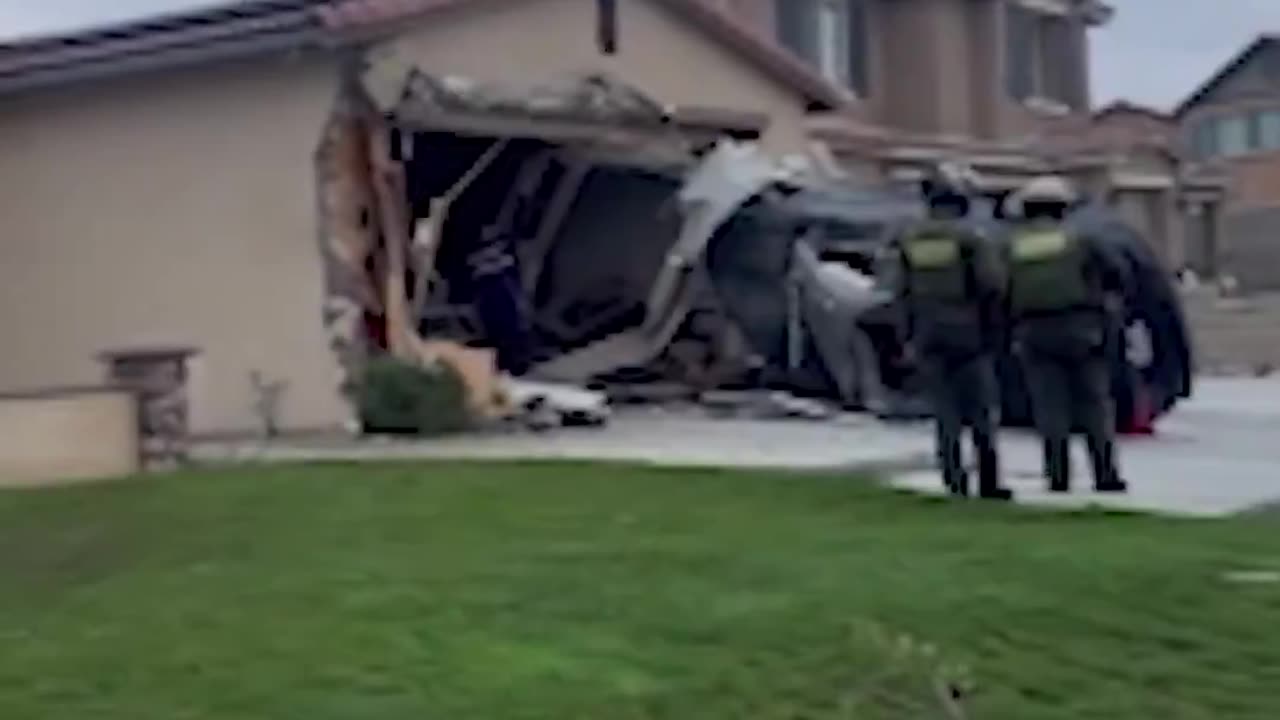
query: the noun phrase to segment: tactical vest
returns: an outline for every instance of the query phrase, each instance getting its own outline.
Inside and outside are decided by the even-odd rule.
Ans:
[[[1098,298],[1087,278],[1085,248],[1079,240],[1060,228],[1051,227],[1043,229],[1026,229],[1015,234],[1010,245],[1010,305],[1015,316],[1092,308],[1098,304]]]
[[[905,270],[908,274],[913,294],[921,301],[949,304],[960,304],[970,301],[973,293],[971,271],[963,240],[954,229],[942,227],[926,227],[907,237],[903,243]]]

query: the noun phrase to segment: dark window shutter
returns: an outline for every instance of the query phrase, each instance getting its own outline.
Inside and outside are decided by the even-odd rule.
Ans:
[[[1065,17],[1046,17],[1040,20],[1044,29],[1042,51],[1043,88],[1047,98],[1074,107],[1074,88],[1077,63],[1072,35],[1072,23]]]
[[[870,92],[869,66],[870,60],[870,37],[867,16],[866,0],[848,0],[849,35],[848,40],[850,66],[849,71],[849,83],[857,94],[864,96]]]
[[[1034,82],[1033,49],[1035,17],[1031,11],[1014,4],[1008,4],[1006,11],[1005,46],[1004,69],[1007,93],[1014,99],[1021,101],[1030,98],[1034,91]]]
[[[1070,108],[1077,110],[1087,110],[1089,106],[1089,92],[1090,88],[1088,47],[1086,41],[1088,29],[1082,20],[1076,19],[1071,25],[1071,31],[1068,45],[1070,54],[1069,92],[1068,96]]]
[[[597,44],[601,53],[607,55],[613,55],[617,53],[618,35],[618,23],[617,0],[596,0],[597,10]]]
[[[786,48],[805,61],[816,66],[819,62],[817,42],[817,15],[814,0],[775,0],[775,11],[777,25],[778,41]]]
[[[1216,118],[1198,121],[1194,128],[1192,141],[1194,154],[1200,159],[1207,160],[1217,156],[1217,142]]]
[[[1249,151],[1256,151],[1262,147],[1261,128],[1261,112],[1253,111],[1255,112],[1248,112],[1245,116],[1245,120],[1247,124],[1247,143]]]

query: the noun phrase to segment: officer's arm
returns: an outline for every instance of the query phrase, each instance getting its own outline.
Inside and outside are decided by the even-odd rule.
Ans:
[[[993,246],[993,241],[988,238],[976,235],[972,240],[972,252],[974,275],[980,294],[985,301],[999,297],[1002,293],[1006,283],[1004,270],[999,253]]]
[[[1088,235],[1086,240],[1104,290],[1109,293],[1126,298],[1130,293],[1133,286],[1133,278],[1127,259],[1116,245],[1104,241],[1096,235]]]
[[[891,275],[890,288],[895,301],[894,322],[898,340],[903,344],[909,343],[914,331],[910,309],[912,301],[912,289],[903,244],[906,232],[900,227],[892,236],[887,248]]]
[[[1007,282],[1001,256],[989,238],[981,237],[974,237],[971,253],[973,272],[983,327],[984,339],[994,350],[1002,347],[1005,339],[1002,335],[1003,322],[1005,310],[1004,299]]]

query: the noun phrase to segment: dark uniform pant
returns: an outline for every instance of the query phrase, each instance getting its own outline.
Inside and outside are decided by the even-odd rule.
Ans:
[[[1062,355],[1028,349],[1023,349],[1022,358],[1036,429],[1043,439],[1044,469],[1053,489],[1065,491],[1069,488],[1071,479],[1070,440],[1073,431],[1081,431],[1086,438],[1095,486],[1100,486],[1118,480],[1114,451],[1115,418],[1111,392],[1111,369],[1104,349],[1092,353]]]
[[[962,463],[962,435],[966,427],[970,429],[978,462],[980,492],[991,492],[999,487],[998,452],[996,442],[996,432],[998,424],[998,397],[993,358],[987,354],[952,357],[940,355],[926,355],[923,359],[922,368],[935,417],[937,453],[945,485],[953,492],[968,493],[968,479]]]

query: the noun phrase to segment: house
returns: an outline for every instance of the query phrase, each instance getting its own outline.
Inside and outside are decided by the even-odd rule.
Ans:
[[[1202,166],[1188,157],[1180,142],[1176,123],[1171,115],[1151,108],[1120,100],[1095,111],[1086,129],[1076,132],[1073,141],[1090,152],[1104,156],[1111,168],[1107,184],[1109,199],[1125,218],[1147,238],[1156,254],[1170,270],[1191,269],[1203,277],[1213,277],[1218,274],[1221,257],[1221,226],[1227,195],[1227,178],[1213,168]]]
[[[1223,224],[1223,261],[1245,289],[1280,288],[1280,243],[1275,242],[1274,229],[1280,221],[1280,36],[1261,35],[1232,57],[1179,104],[1173,113],[1182,150],[1200,166],[1216,169],[1228,178],[1231,190]]]
[[[811,119],[810,129],[855,176],[909,180],[918,175],[921,164],[944,158],[964,159],[1009,185],[1032,173],[1083,161],[1087,158],[1059,158],[1040,142],[1041,135],[1065,121],[1090,117],[1087,40],[1091,30],[1107,22],[1112,10],[1093,0],[713,0],[817,70],[826,79],[847,89],[854,98],[836,111]]]
[[[351,414],[340,390],[344,374],[321,313],[334,281],[322,255],[321,147],[348,84],[352,61],[396,55],[440,75],[535,87],[569,75],[601,74],[653,100],[679,131],[757,135],[776,154],[803,152],[808,145],[805,112],[843,104],[848,94],[717,10],[694,0],[631,0],[617,5],[607,44],[594,5],[586,0],[254,0],[65,37],[40,38],[0,47],[0,221],[5,239],[0,256],[0,329],[7,340],[0,356],[0,387],[16,390],[102,381],[104,352],[131,351],[135,357],[168,359],[156,373],[185,381],[190,426],[195,433],[241,432],[259,425],[255,404],[264,388],[285,384],[276,421],[282,430],[335,428]],[[613,134],[658,134],[628,125]]]
[[[639,121],[570,117],[553,124],[562,137],[598,136],[600,145],[733,136],[757,138],[773,155],[803,157],[860,181],[910,181],[937,159],[967,159],[1005,189],[1040,171],[1070,172],[1095,192],[1122,185],[1120,155],[1071,141],[1091,125],[1086,53],[1089,30],[1106,21],[1110,10],[1092,0],[476,0],[244,0],[65,37],[41,38],[0,46],[0,216],[5,238],[0,265],[1,389],[15,391],[101,381],[104,361],[185,389],[191,428],[198,433],[239,432],[257,426],[265,396],[279,398],[276,426],[288,430],[331,428],[348,419],[351,410],[340,389],[349,378],[337,326],[351,333],[351,297],[365,291],[344,276],[369,259],[358,250],[376,207],[339,192],[344,164],[361,153],[362,138],[344,120],[353,86],[370,87],[352,68],[395,66],[393,58],[452,83],[540,88],[569,76],[593,78],[588,91],[642,99]],[[496,133],[529,120],[454,109],[430,122]]]

